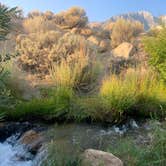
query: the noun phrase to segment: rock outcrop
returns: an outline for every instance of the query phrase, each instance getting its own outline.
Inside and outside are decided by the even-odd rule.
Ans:
[[[134,51],[134,47],[131,43],[125,42],[124,42],[121,44],[112,51],[113,55],[116,57],[122,57],[127,59],[133,55],[135,50]]]
[[[158,22],[158,18],[154,17],[150,12],[144,11],[141,11],[137,12],[133,12],[125,14],[122,14],[117,16],[111,17],[107,24],[110,22],[115,21],[120,18],[122,18],[128,20],[133,20],[141,22],[144,26],[145,30],[149,30],[151,27],[155,26]]]

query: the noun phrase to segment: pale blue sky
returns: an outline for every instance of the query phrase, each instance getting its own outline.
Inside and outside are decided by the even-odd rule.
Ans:
[[[56,13],[60,11],[65,10],[73,6],[78,6],[83,7],[86,11],[90,21],[102,21],[107,19],[114,15],[121,14],[129,12],[144,10],[149,11],[153,13],[153,15],[157,16],[161,15],[166,14],[166,0],[1,0],[0,2],[5,4],[11,7],[15,6],[19,6],[20,7],[24,10],[25,14],[30,11],[36,9],[43,11],[50,10]]]

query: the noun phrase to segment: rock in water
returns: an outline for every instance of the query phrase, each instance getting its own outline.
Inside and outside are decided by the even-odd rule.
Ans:
[[[83,166],[87,166],[89,164],[92,166],[102,166],[100,165],[107,166],[123,166],[123,162],[118,158],[112,154],[110,153],[97,150],[91,149],[89,149],[85,151],[83,155]]]
[[[112,51],[114,52],[112,52],[115,57],[117,56],[118,57],[122,57],[126,59],[127,59],[134,54],[135,50],[134,52],[134,48],[132,44],[127,42],[124,42],[121,44]]]
[[[37,152],[41,147],[44,141],[44,139],[42,135],[40,134],[42,133],[37,133],[37,132],[33,130],[28,130],[30,131],[25,132],[23,136],[20,138],[19,143],[20,143],[26,146],[26,147],[31,153],[36,154]]]

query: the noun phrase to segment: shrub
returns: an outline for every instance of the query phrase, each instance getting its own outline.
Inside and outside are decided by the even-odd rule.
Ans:
[[[62,58],[63,59],[68,59],[68,61],[74,57],[76,51],[80,51],[81,47],[83,48],[81,49],[86,49],[85,51],[88,57],[92,54],[92,57],[94,54],[93,49],[89,43],[85,40],[85,38],[79,35],[75,35],[70,33],[66,33],[59,39],[57,44],[54,45],[52,50],[51,51],[49,56],[54,57],[55,62],[60,62]]]
[[[123,42],[131,42],[134,37],[135,37],[142,32],[143,32],[143,26],[140,22],[136,21],[132,21],[123,19],[118,19],[114,24],[112,30],[111,38],[112,40],[112,47],[116,47],[117,46]]]
[[[35,15],[35,16],[28,18],[23,21],[23,27],[25,32],[27,33],[31,33],[44,32],[52,30],[56,30],[58,29],[53,21],[54,20],[51,20],[43,15]]]
[[[166,39],[165,41],[166,35],[166,28],[164,28],[164,29],[158,32],[156,36],[150,36],[145,37],[143,42],[145,47],[145,49],[149,54],[149,61],[150,63],[156,70],[160,75],[162,79],[166,80],[166,49],[165,44],[166,46]]]
[[[35,33],[27,35],[22,35],[18,36],[17,41],[17,49],[21,56],[18,59],[18,63],[21,68],[25,71],[35,74],[48,74],[48,72],[51,61],[53,61],[52,57],[48,55],[50,54],[50,52],[53,47],[54,44],[57,44],[59,37],[60,39],[61,34],[60,32],[50,31],[49,31],[45,33]]]
[[[88,20],[87,16],[86,15],[86,11],[85,13],[84,9],[77,7],[73,7],[68,10],[55,15],[54,18],[55,23],[61,27],[62,28],[69,29],[67,28],[71,29],[75,27],[83,27],[87,24]]]
[[[59,63],[64,59],[68,61],[72,61],[77,59],[80,55],[77,56],[76,53],[78,50],[78,55],[81,48],[82,47],[84,47],[87,55],[85,56],[89,57],[93,57],[93,56],[95,52],[91,45],[85,40],[85,38],[78,35],[76,35],[68,33],[64,35],[61,37],[62,33],[53,31],[49,31],[45,33],[39,33],[31,34],[23,36],[19,36],[17,40],[17,49],[18,51],[21,55],[18,60],[18,63],[21,68],[25,71],[42,76],[49,74],[51,63]]]
[[[28,13],[28,18],[32,18],[40,16],[42,16],[42,13],[41,12],[37,10],[34,10]]]

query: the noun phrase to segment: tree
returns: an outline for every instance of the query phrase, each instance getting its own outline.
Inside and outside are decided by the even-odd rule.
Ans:
[[[11,21],[14,16],[16,16],[16,15],[18,11],[17,12],[17,7],[11,8],[9,8],[3,5],[0,5],[0,40],[5,40],[6,35],[10,32],[12,25]]]
[[[12,19],[15,15],[16,17],[17,12],[17,8],[16,7],[14,8],[9,8],[1,4],[0,5],[0,39],[1,41],[6,39],[7,34],[10,32],[12,25]],[[0,105],[2,105],[4,97],[5,96],[9,94],[7,91],[8,91],[5,84],[5,80],[8,74],[7,73],[4,69],[3,65],[2,64],[0,59]]]

